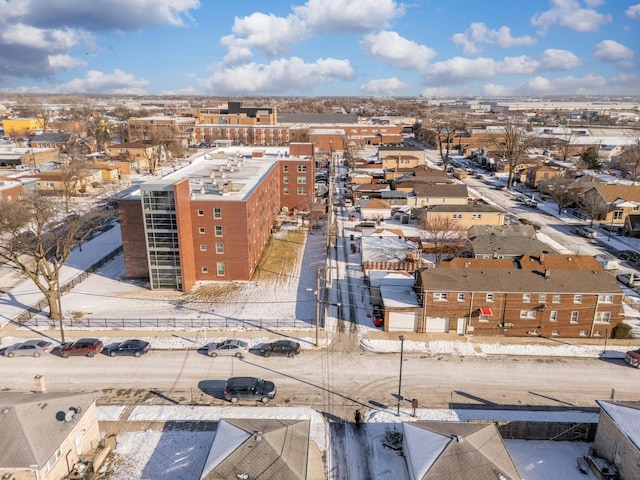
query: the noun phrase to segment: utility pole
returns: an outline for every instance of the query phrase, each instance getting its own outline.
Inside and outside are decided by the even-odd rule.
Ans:
[[[315,333],[315,346],[318,347],[319,345],[319,325],[322,308],[321,307],[323,299],[322,273],[325,267],[320,265],[317,270],[316,281],[317,279],[316,290],[316,310]]]

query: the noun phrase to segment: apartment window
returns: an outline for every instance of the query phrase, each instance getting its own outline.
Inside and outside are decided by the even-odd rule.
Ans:
[[[53,188],[54,186],[55,185],[51,182],[45,182],[45,187],[48,188]]]
[[[558,311],[551,311],[550,314],[549,320],[553,322],[557,322],[558,320]]]
[[[520,313],[520,318],[523,319],[535,319],[536,317],[536,311],[534,310],[521,310]]]
[[[530,294],[527,293],[522,295],[522,302],[525,303],[530,303],[531,301],[531,294]]]
[[[217,244],[216,242],[216,253],[219,254],[223,254],[224,252],[224,245],[222,242],[218,242]]]
[[[448,299],[448,293],[440,292],[434,292],[433,295],[433,300],[436,301],[447,301]]]
[[[203,267],[205,266],[201,267],[201,272],[204,273],[208,273],[208,267]]]
[[[283,172],[287,173],[289,171],[288,166],[289,165],[283,165]]]
[[[197,210],[197,215],[200,216],[204,216],[204,210]]]
[[[462,214],[460,213],[453,213],[452,216],[453,219],[462,219]]]
[[[580,330],[579,335],[582,336],[587,336],[587,331],[585,330]]]
[[[225,274],[225,266],[224,262],[217,262],[217,275],[220,276],[224,276]]]
[[[206,251],[207,249],[207,245],[205,244],[201,244],[200,247],[200,251]]]
[[[206,232],[206,231],[205,227],[199,227],[199,234],[205,234]]]
[[[307,189],[304,187],[298,187],[297,190],[297,194],[300,195],[306,195],[307,193]]]
[[[597,312],[595,319],[595,322],[600,323],[610,323],[611,317],[611,312]]]
[[[538,301],[541,303],[546,303],[547,299],[547,295],[545,294],[539,294],[538,297]]]
[[[552,330],[552,334],[553,336],[557,336],[560,335],[560,330]]]
[[[493,302],[494,300],[494,293],[487,293],[486,296],[486,301],[489,302]]]
[[[573,296],[575,297],[574,298],[573,303],[582,303],[582,295],[577,294]]]
[[[289,183],[289,179],[288,176],[283,176],[283,182],[284,184],[288,184]]]
[[[472,219],[474,220],[478,220],[482,219],[482,214],[478,213],[473,213],[472,215]]]
[[[216,225],[215,228],[215,235],[216,237],[220,237],[223,236],[223,227],[220,225]]]
[[[553,295],[552,298],[552,303],[560,303],[560,295]]]
[[[578,323],[579,317],[579,312],[577,311],[572,311],[571,314],[570,322],[573,323]]]
[[[465,301],[465,293],[458,293],[457,296],[457,301],[461,302]]]
[[[297,172],[300,173],[306,173],[307,171],[307,166],[305,165],[298,165],[297,168]]]
[[[221,219],[222,217],[222,213],[221,208],[214,208],[213,213],[214,211],[214,218],[217,219]]]
[[[284,195],[288,195],[289,194],[289,190],[288,187],[284,187],[283,189],[283,193]]]
[[[297,176],[297,184],[306,184],[307,182],[307,177],[305,176]]]
[[[531,335],[538,335],[538,331],[537,329],[533,329],[527,332],[527,333]]]
[[[611,294],[602,294],[598,296],[598,302],[601,303],[613,303],[613,295]]]

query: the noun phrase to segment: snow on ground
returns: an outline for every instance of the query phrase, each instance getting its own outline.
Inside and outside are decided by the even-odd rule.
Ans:
[[[417,409],[415,418],[404,412],[398,418],[392,411],[374,412],[358,430],[346,424],[343,457],[347,459],[347,478],[394,478],[400,480],[409,479],[404,458],[399,451],[389,448],[385,441],[393,431],[401,434],[403,427],[399,422],[422,420],[450,421],[495,420],[597,422],[598,414],[578,411],[560,412],[539,411],[443,410]],[[197,478],[201,472],[216,432],[158,431],[145,430],[117,435],[116,455],[110,466],[113,480],[123,480],[132,478],[177,480]],[[318,412],[304,408],[270,407],[237,407],[136,406],[126,421],[217,421],[223,418],[263,418],[310,419],[311,438],[323,452],[328,445],[328,425]],[[505,440],[505,444],[524,480],[545,480],[553,478],[590,480],[594,478],[580,473],[576,467],[576,458],[588,453],[591,444],[576,442]],[[98,407],[98,417],[116,419],[114,407]],[[368,462],[363,462],[362,455],[369,455]],[[368,471],[364,472],[362,467],[368,463]]]
[[[105,405],[98,407],[98,413],[97,411],[99,421],[118,421],[127,407],[123,406]]]

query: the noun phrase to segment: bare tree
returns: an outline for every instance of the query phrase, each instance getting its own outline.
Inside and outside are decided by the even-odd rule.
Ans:
[[[580,204],[582,209],[590,218],[590,226],[593,226],[593,221],[605,218],[607,211],[607,205],[603,203],[600,196],[596,195],[587,195],[582,197]]]
[[[511,187],[513,182],[515,168],[523,159],[526,154],[532,146],[534,137],[528,126],[525,117],[518,115],[506,117],[501,133],[489,132],[492,145],[496,150],[506,164],[508,172],[507,187]]]
[[[572,187],[573,180],[563,175],[558,175],[547,182],[546,187],[548,190],[549,194],[556,202],[558,206],[558,213],[561,213],[564,206],[574,200],[575,200],[575,191]]]
[[[454,145],[456,131],[461,127],[460,122],[454,118],[442,116],[436,119],[434,130],[435,134],[435,139],[437,143],[437,147],[445,170],[447,169],[450,159],[450,153]]]
[[[419,218],[419,225],[426,241],[432,242],[435,255],[435,263],[439,265],[444,254],[453,254],[458,253],[463,250],[466,237],[466,233],[464,229],[456,220],[446,217],[438,215],[431,215],[427,212]]]
[[[62,321],[60,279],[60,271],[70,257],[73,250],[84,242],[93,232],[104,227],[113,217],[112,213],[101,211],[82,213],[66,216],[64,203],[52,198],[35,194],[20,202],[0,200],[0,258],[24,272],[28,278],[32,280],[40,292],[44,295],[49,307],[49,318],[59,320],[62,340],[64,343],[64,331]]]
[[[640,162],[640,137],[637,137],[635,143],[622,152],[619,158],[618,164],[620,169],[626,172],[631,180],[637,181],[639,176]]]

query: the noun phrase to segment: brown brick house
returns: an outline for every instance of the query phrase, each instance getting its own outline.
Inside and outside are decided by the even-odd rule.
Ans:
[[[537,256],[524,256],[518,259],[455,259],[445,268],[430,268],[421,271],[417,278],[417,287],[421,293],[424,315],[418,331],[433,331],[429,325],[457,325],[458,332],[481,335],[572,337],[602,337],[611,336],[613,328],[623,320],[621,303],[623,294],[614,276],[604,270],[595,258],[587,256],[550,254]]]

